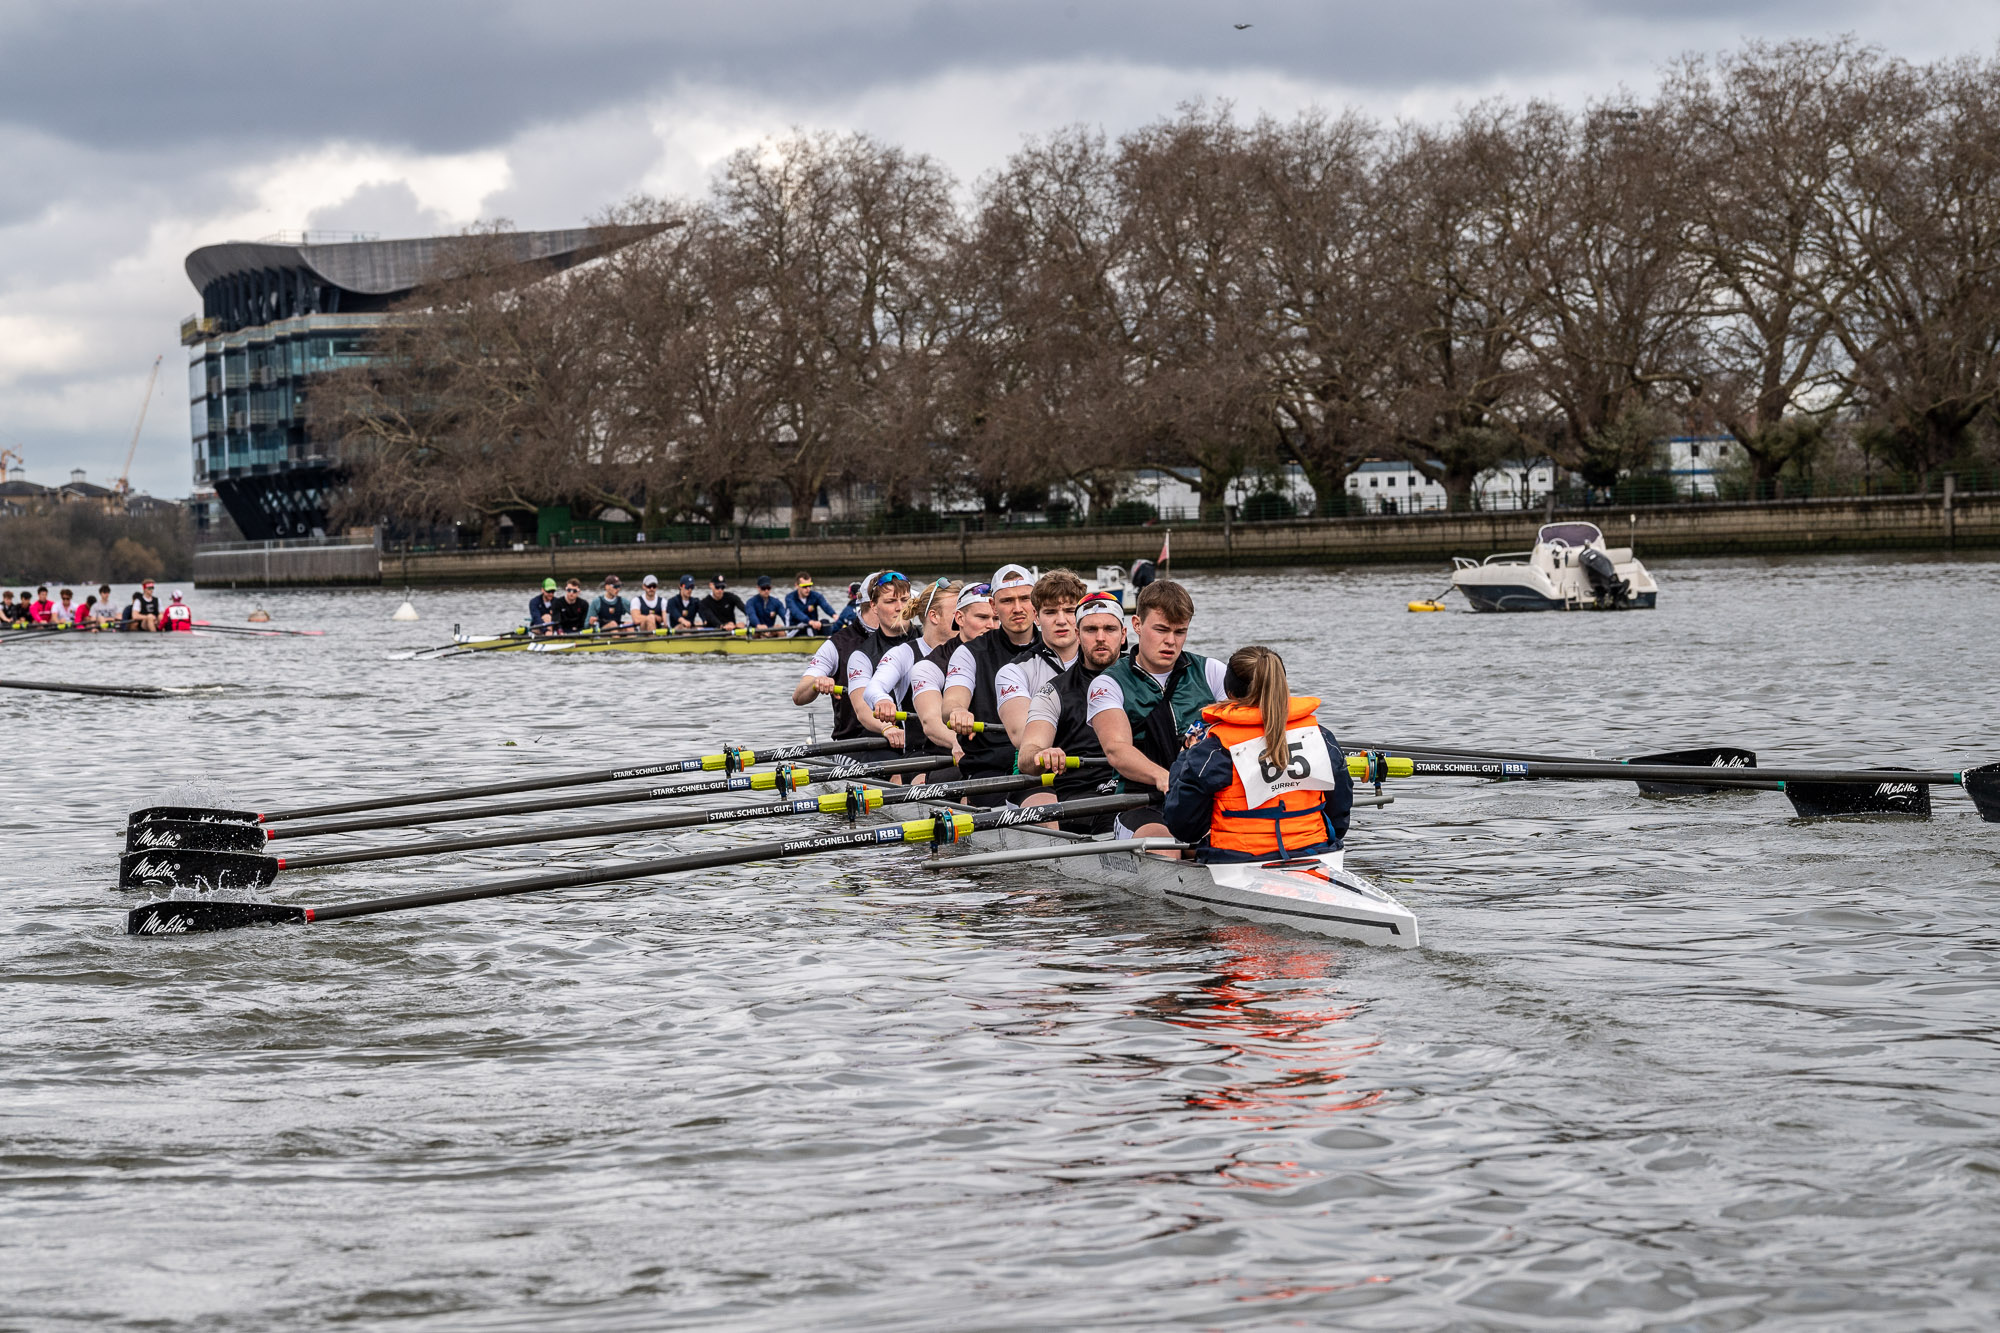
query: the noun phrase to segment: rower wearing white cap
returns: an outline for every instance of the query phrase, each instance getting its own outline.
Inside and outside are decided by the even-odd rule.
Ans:
[[[951,656],[961,645],[970,644],[998,622],[991,605],[991,586],[984,583],[965,585],[942,580],[912,600],[912,618],[922,627],[922,637],[895,647],[884,657],[863,697],[881,721],[892,721],[895,711],[913,712],[921,726],[905,726],[905,750],[909,754],[948,753],[956,750],[959,737],[945,724],[942,707],[945,676]],[[898,709],[898,691],[907,686],[908,707]],[[938,774],[930,780],[947,780],[950,774]]]
[[[1074,616],[1080,645],[1074,663],[1045,681],[1032,696],[1021,738],[1018,767],[1022,773],[1055,773],[1053,786],[1028,796],[1021,804],[1030,806],[1112,792],[1118,786],[1118,774],[1107,765],[1095,765],[1073,772],[1066,769],[1067,758],[1102,759],[1104,752],[1088,719],[1089,693],[1098,674],[1119,660],[1126,642],[1125,613],[1116,595],[1102,592],[1088,595],[1076,606]],[[1114,828],[1112,815],[1063,822],[1066,832],[1101,833]],[[1048,637],[1048,622],[1043,622],[1044,635]]]
[[[659,581],[656,575],[646,574],[642,581],[642,590],[633,600],[631,606],[632,625],[636,628],[650,633],[665,628],[668,619],[666,599],[661,596],[659,589]]]
[[[1000,717],[1010,742],[1019,745],[1026,727],[1030,705],[1036,691],[1059,674],[1066,673],[1079,657],[1077,609],[1089,590],[1081,577],[1064,568],[1044,573],[1030,589],[1038,643],[1016,655],[1014,660],[1001,666],[995,676],[995,689]]]
[[[999,622],[994,630],[953,651],[949,660],[942,703],[947,722],[961,736],[960,772],[970,778],[1009,775],[1014,769],[1014,747],[1003,731],[995,683],[1000,667],[1039,642],[1034,623],[1032,592],[1036,580],[1021,564],[1002,565],[991,581],[991,604]],[[1005,798],[997,794],[972,801],[991,805],[1001,803]],[[986,724],[984,731],[974,731],[974,723]]]

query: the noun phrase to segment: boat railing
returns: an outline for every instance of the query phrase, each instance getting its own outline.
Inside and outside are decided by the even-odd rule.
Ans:
[[[1533,550],[1519,552],[1497,553],[1488,557],[1481,563],[1490,565],[1496,563],[1530,563],[1534,554]]]

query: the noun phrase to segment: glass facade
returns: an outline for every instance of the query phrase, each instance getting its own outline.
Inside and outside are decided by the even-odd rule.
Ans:
[[[324,525],[323,491],[334,482],[335,461],[328,446],[310,439],[305,418],[311,379],[320,373],[365,363],[365,341],[391,315],[380,313],[302,315],[193,342],[187,351],[193,474],[197,486],[214,486],[231,501],[255,499],[263,514],[235,513],[244,503],[229,505],[246,533],[287,537],[312,535]],[[282,477],[287,484],[277,488],[251,479]]]

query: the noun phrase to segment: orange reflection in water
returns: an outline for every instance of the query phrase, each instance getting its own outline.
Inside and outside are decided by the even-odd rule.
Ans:
[[[1239,1075],[1187,1095],[1186,1105],[1266,1129],[1363,1109],[1381,1100],[1381,1089],[1349,1088],[1347,1066],[1380,1046],[1379,1037],[1342,1031],[1361,1012],[1358,1006],[1336,999],[1333,982],[1343,956],[1339,949],[1310,944],[1252,925],[1217,929],[1211,936],[1226,952],[1217,975],[1197,988],[1201,1001],[1184,993],[1159,999],[1150,1007],[1166,1022],[1195,1032],[1223,1055],[1207,1068]],[[1265,1182],[1223,1169],[1240,1184],[1261,1188],[1283,1188],[1283,1163],[1257,1163],[1255,1169],[1281,1177]],[[1322,985],[1271,996],[1260,987],[1273,980],[1321,981]]]

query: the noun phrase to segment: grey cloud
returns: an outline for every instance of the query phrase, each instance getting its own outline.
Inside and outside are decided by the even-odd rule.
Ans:
[[[1589,64],[1603,46],[1653,40],[1665,58],[1682,44],[1666,35],[1714,26],[1830,31],[1863,2],[1809,5],[1805,0],[1655,0],[1550,0],[1518,6],[1459,0],[1385,6],[1377,0],[1167,0],[1121,5],[1092,0],[888,0],[832,6],[791,1],[735,6],[614,0],[557,5],[486,0],[351,0],[338,6],[114,3],[17,3],[0,22],[0,119],[92,145],[304,142],[345,136],[435,152],[503,142],[532,125],[574,118],[678,82],[716,83],[798,104],[961,68],[1001,68],[1041,62],[1103,61],[1213,70],[1260,69],[1357,88],[1461,82]]]

